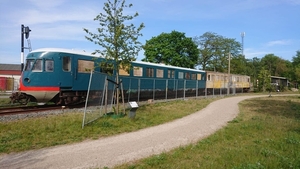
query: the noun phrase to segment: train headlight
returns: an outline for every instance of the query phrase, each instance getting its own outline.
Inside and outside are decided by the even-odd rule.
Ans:
[[[30,82],[30,79],[29,78],[25,78],[24,81],[28,83]]]

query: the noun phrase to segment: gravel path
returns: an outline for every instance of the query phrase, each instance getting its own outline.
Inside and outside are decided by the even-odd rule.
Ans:
[[[235,118],[239,112],[237,103],[245,99],[262,96],[238,96],[236,97],[230,97],[215,101],[200,111],[180,119],[164,124],[144,129],[134,132],[122,134],[102,139],[85,141],[80,143],[58,146],[37,150],[28,151],[19,153],[13,153],[0,156],[0,168],[20,168],[24,169],[43,168],[63,169],[70,168],[95,168],[112,167],[127,162],[168,151],[177,147],[195,142],[213,133],[227,124],[227,122]]]

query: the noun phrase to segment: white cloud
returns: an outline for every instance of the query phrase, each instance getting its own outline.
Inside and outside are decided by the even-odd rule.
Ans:
[[[300,0],[288,0],[289,3],[293,5],[300,5]]]
[[[290,40],[274,40],[276,41],[271,41],[267,43],[267,46],[272,47],[270,46],[282,45],[286,45],[290,44]]]
[[[32,5],[33,5],[40,9],[47,9],[60,6],[61,5],[65,3],[65,0],[54,0],[48,1],[34,0],[30,0],[31,4]]]

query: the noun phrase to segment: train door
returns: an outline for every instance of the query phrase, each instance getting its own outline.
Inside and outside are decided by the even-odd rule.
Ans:
[[[92,60],[87,60],[87,58],[80,57],[80,59],[78,56],[74,55],[73,60],[74,73],[73,76],[73,90],[86,90],[88,89],[90,74],[91,70],[94,70],[94,61]]]
[[[57,76],[60,76],[61,82],[60,80],[60,85],[62,89],[71,89],[73,85],[74,74],[73,69],[74,69],[72,65],[72,57],[69,55],[62,55],[61,53],[61,60],[62,68],[61,73]]]

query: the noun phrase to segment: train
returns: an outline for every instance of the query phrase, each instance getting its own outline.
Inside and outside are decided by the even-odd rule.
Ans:
[[[68,105],[83,102],[87,99],[91,71],[98,72],[100,76],[112,79],[113,81],[116,74],[115,70],[109,70],[101,67],[99,63],[103,62],[105,58],[95,56],[83,51],[78,51],[70,49],[50,48],[44,48],[31,51],[26,58],[26,63],[20,79],[20,83],[19,90],[11,96],[12,102],[19,102],[25,104],[29,102],[36,102],[41,103],[52,102],[58,105]],[[140,61],[131,61],[132,68],[128,71],[120,68],[119,73],[125,95],[126,101],[137,100],[178,98],[183,97],[203,96],[215,94],[222,94],[248,92],[250,88],[250,77],[245,75],[237,75],[186,68],[179,67],[163,64],[152,63]],[[93,88],[91,94],[100,95],[95,92],[103,90],[104,82],[99,82],[99,85]]]

